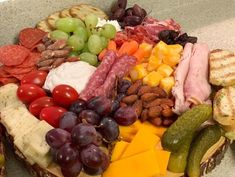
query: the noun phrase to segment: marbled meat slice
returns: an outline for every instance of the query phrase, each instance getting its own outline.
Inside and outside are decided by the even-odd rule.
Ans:
[[[110,95],[115,84],[116,78],[121,78],[125,76],[136,63],[136,58],[131,56],[125,55],[124,55],[115,62],[108,75],[103,85],[98,88],[95,92],[95,95],[93,96],[103,96],[110,97]]]
[[[0,47],[0,63],[1,63],[7,66],[14,66],[19,65],[29,56],[30,52],[28,49],[22,46],[18,45],[8,45]]]
[[[85,89],[81,92],[80,97],[81,99],[88,100],[92,97],[97,88],[98,88],[104,83],[107,76],[117,57],[116,53],[112,51],[108,51],[104,57],[104,58],[99,66],[93,74],[89,80],[88,84],[87,84]]]
[[[47,33],[39,29],[35,28],[26,28],[22,30],[21,31],[19,34],[19,38],[20,44],[29,49],[31,49],[37,44],[41,41],[46,34]]]

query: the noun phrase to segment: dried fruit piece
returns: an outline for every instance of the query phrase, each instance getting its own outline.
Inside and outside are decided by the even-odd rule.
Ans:
[[[136,100],[132,107],[134,108],[139,118],[140,114],[141,115],[143,108],[142,101],[140,100]]]
[[[127,96],[122,99],[122,103],[123,102],[127,104],[133,104],[138,98],[138,96],[136,95],[129,95],[131,96]]]
[[[147,120],[148,118],[148,109],[144,109],[141,114],[140,120],[142,121],[140,122],[143,122]]]
[[[159,106],[161,104],[161,100],[163,99],[158,98],[150,102],[148,102],[145,106],[145,108],[151,108],[149,107]]]
[[[159,97],[159,95],[154,93],[146,93],[141,96],[141,99],[143,102],[147,102],[152,101]]]
[[[142,84],[142,80],[137,80],[134,84],[129,87],[127,91],[127,95],[137,94],[138,91],[140,87],[143,83]]]
[[[141,86],[138,92],[138,96],[140,96],[146,93],[150,93],[152,90],[153,89],[149,86],[146,85],[142,86]]]

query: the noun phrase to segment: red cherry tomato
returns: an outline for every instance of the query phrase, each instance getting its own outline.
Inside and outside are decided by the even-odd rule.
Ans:
[[[40,86],[38,87],[42,87],[44,84],[47,76],[47,72],[43,71],[35,71],[30,73],[26,75],[25,75],[21,81],[21,85],[26,84],[34,84]]]
[[[61,107],[55,106],[50,106],[52,107],[47,107],[42,109],[40,113],[40,120],[44,120],[50,124],[52,126],[56,128],[60,127],[59,126],[59,121],[61,117],[66,111],[67,110]]]
[[[45,96],[46,96],[46,92],[41,88],[38,86],[34,84],[25,84],[20,86],[19,86],[17,90],[17,95],[20,100],[25,103],[28,104],[37,99],[38,98]]]
[[[63,107],[68,107],[79,98],[79,95],[76,90],[72,87],[68,85],[59,85],[55,87],[52,92],[53,99],[55,103]]]
[[[33,115],[37,117],[39,116],[42,109],[46,107],[54,106],[55,105],[52,98],[51,97],[47,97],[46,95],[46,97],[42,97],[35,100],[29,105],[29,110]]]

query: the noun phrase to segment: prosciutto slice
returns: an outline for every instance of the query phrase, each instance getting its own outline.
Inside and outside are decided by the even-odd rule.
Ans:
[[[184,88],[184,84],[188,74],[190,62],[191,56],[192,54],[193,44],[189,43],[188,42],[185,46],[183,53],[183,55],[177,68],[175,72],[175,85],[172,90],[172,93],[175,98],[175,106],[173,110],[176,114],[180,114],[184,112],[189,108],[189,104],[185,102]]]
[[[211,87],[208,81],[209,65],[209,58],[208,60],[209,54],[209,49],[207,45],[205,44],[194,44],[192,57],[191,58],[188,75],[184,85],[185,97],[187,102],[195,104],[200,104],[207,101],[209,98],[211,91]]]

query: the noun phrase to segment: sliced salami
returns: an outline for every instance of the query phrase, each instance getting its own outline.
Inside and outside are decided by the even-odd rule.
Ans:
[[[26,28],[22,30],[19,34],[19,38],[20,44],[29,49],[31,49],[35,47],[37,43],[38,44],[41,41],[46,34],[47,33],[39,29],[33,28]]]
[[[125,55],[125,56],[122,57],[118,59],[112,67],[103,85],[101,86],[95,91],[94,96],[104,96],[109,97],[112,92],[112,90],[115,84],[116,78],[121,78],[125,76],[129,71],[136,63],[136,58],[134,57]]]
[[[89,100],[94,94],[94,93],[98,87],[99,88],[102,84],[103,85],[109,72],[115,61],[117,57],[116,53],[112,51],[108,51],[104,57],[103,61],[101,63],[94,73],[93,74],[90,79],[85,89],[81,92],[80,97],[81,98],[85,100]]]
[[[19,65],[29,56],[30,52],[28,49],[22,46],[18,45],[8,45],[0,47],[0,63],[1,63],[7,66],[14,66]]]
[[[10,74],[5,71],[3,67],[5,66],[1,66],[0,69],[0,77],[3,78],[7,78],[12,77]]]
[[[5,71],[10,74],[22,74],[27,73],[37,68],[33,66],[33,67],[22,68],[16,67],[12,67],[4,66],[3,70],[4,68],[4,72]]]
[[[19,68],[25,68],[29,67],[36,66],[36,65],[40,59],[41,55],[40,53],[33,52],[31,53],[30,54],[25,60],[23,63],[17,66]]]
[[[12,77],[4,78],[6,77],[0,77],[0,84],[5,85],[11,83],[17,83],[18,81],[16,78]]]

